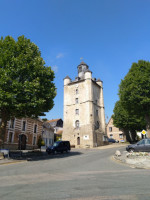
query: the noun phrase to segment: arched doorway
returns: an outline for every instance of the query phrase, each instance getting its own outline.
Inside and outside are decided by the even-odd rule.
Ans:
[[[23,135],[19,135],[19,139],[18,148],[20,150],[25,150],[26,148],[26,139],[27,139],[26,135],[22,134]]]
[[[77,137],[77,145],[80,145],[80,137]]]

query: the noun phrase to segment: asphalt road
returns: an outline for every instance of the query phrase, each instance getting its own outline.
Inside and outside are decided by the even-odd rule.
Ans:
[[[113,149],[74,150],[68,154],[59,154],[50,156],[49,159],[6,165],[0,165],[0,200],[71,200],[134,200],[150,200],[150,170],[129,168],[131,167],[112,161],[111,158],[117,148],[111,148]],[[126,147],[119,147],[123,150]]]

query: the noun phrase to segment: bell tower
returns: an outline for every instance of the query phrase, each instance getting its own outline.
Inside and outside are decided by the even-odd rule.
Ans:
[[[104,110],[103,93],[103,89],[102,82],[98,79],[92,77],[92,73],[89,69],[88,65],[82,61],[77,67],[78,71],[78,76],[72,81],[67,75],[64,81],[64,119],[62,139],[70,141],[71,145],[78,147],[94,147],[98,146],[103,145],[104,137],[106,136],[105,129],[105,117]]]

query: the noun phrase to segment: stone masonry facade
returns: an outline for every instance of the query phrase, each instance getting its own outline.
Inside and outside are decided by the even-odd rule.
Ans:
[[[90,147],[90,148],[102,145],[104,144],[106,134],[105,131],[105,117],[104,110],[103,89],[103,85],[101,79],[92,79],[92,73],[89,69],[89,66],[82,61],[78,68],[78,77],[73,81],[67,76],[64,80],[64,122],[62,140],[69,140],[72,146],[79,147]]]

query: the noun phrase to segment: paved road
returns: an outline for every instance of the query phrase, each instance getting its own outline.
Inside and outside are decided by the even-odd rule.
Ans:
[[[150,170],[138,169],[134,169],[122,164],[117,163],[110,158],[113,153],[115,152],[116,148],[111,148],[113,149],[75,150],[68,154],[61,154],[49,157],[49,159],[43,160],[26,162],[17,164],[5,165],[0,165],[0,200],[71,200],[134,200],[150,200]],[[124,147],[120,147],[122,150]]]

